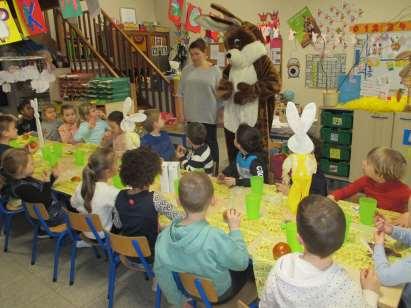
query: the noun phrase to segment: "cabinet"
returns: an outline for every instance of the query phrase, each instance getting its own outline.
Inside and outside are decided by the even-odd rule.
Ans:
[[[362,176],[362,162],[366,157],[367,153],[374,147],[381,146],[391,147],[394,122],[394,113],[372,113],[367,111],[357,110],[354,113],[351,159],[350,164],[351,168],[349,178],[351,182]]]
[[[404,140],[404,136],[407,130],[411,130],[411,113],[407,113],[395,113],[394,120],[393,134],[392,143],[392,148],[401,152],[407,160],[406,174],[403,181],[411,187],[411,145],[404,144],[411,140]]]

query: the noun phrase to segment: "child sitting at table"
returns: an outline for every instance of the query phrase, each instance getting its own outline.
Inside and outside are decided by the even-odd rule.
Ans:
[[[405,257],[390,265],[390,264],[387,258],[384,246],[384,238],[386,234],[408,246],[411,246],[411,230],[391,225],[384,217],[378,214],[376,217],[376,229],[374,237],[375,243],[373,257],[377,274],[382,285],[387,286],[395,286],[405,284],[405,287],[402,296],[402,300],[403,306],[398,306],[400,307],[411,308],[411,256]]]
[[[1,114],[0,117],[0,159],[5,151],[11,148],[9,144],[9,142],[13,139],[17,138],[17,130],[16,126],[17,120],[13,115],[9,114]]]
[[[234,209],[226,210],[226,221],[230,230],[228,234],[217,228],[210,226],[205,218],[209,206],[214,204],[214,188],[209,176],[204,173],[192,172],[181,177],[179,185],[179,200],[186,214],[185,218],[175,220],[159,234],[155,249],[154,271],[160,286],[169,303],[180,307],[186,299],[176,286],[172,272],[188,272],[212,280],[219,298],[218,302],[222,303],[230,299],[237,294],[247,281],[253,279],[253,271],[246,245],[240,230],[241,214]]]
[[[154,255],[154,247],[159,230],[158,215],[163,214],[171,220],[181,216],[173,209],[173,205],[162,199],[158,193],[149,190],[155,179],[155,177],[161,173],[161,160],[158,154],[145,147],[128,151],[123,154],[120,170],[120,177],[123,184],[131,188],[120,191],[115,202],[115,216],[114,223],[116,228],[120,229],[120,233],[127,236],[145,236],[148,240],[152,255]]]
[[[82,181],[77,187],[71,199],[71,205],[81,213],[90,213],[98,215],[102,226],[107,232],[111,231],[113,225],[113,221],[112,217],[115,201],[119,191],[118,189],[108,183],[108,180],[114,176],[116,172],[116,166],[115,155],[112,149],[106,148],[99,148],[89,157],[88,164],[83,168]],[[95,237],[90,231],[84,234],[93,240]],[[104,233],[101,232],[100,236],[104,238]]]
[[[47,221],[49,226],[56,226],[65,222],[65,213],[63,209],[64,202],[58,199],[56,195],[52,191],[52,186],[59,174],[59,168],[54,168],[50,176],[49,181],[45,182],[33,178],[34,166],[32,157],[26,150],[20,149],[9,149],[3,154],[2,161],[2,173],[5,177],[3,180],[9,181],[11,187],[11,191],[14,197],[19,198],[24,202],[37,203],[42,203],[48,211],[50,219]]]
[[[173,160],[175,156],[175,149],[167,132],[161,131],[165,124],[158,110],[148,110],[144,113],[147,115],[147,118],[143,124],[145,130],[148,133],[144,135],[141,141],[141,145],[146,146],[150,148],[154,151],[158,153],[163,160],[168,161]]]
[[[124,119],[123,113],[119,111],[114,111],[109,114],[107,119],[109,130],[105,135],[102,142],[102,146],[109,146],[113,148],[118,158],[121,158],[124,153],[128,150],[135,149],[140,146],[140,139],[139,135],[135,132],[127,132],[122,130],[121,124]]]
[[[363,170],[364,176],[342,188],[331,193],[330,198],[334,200],[339,200],[348,198],[358,193],[362,193],[377,200],[378,207],[382,209],[403,213],[407,211],[407,204],[408,200],[411,195],[411,189],[405,184],[400,181],[404,174],[407,168],[407,162],[403,155],[398,151],[385,147],[375,147],[368,154],[366,160],[363,161]]]
[[[61,112],[63,123],[58,129],[59,134],[61,139],[61,142],[69,144],[75,144],[74,136],[78,130],[76,110],[74,106],[69,104],[64,104],[61,108]]]
[[[43,106],[42,113],[42,129],[44,138],[48,140],[56,141],[60,141],[60,137],[58,132],[58,128],[61,124],[61,121],[57,119],[56,107],[51,104],[46,104],[48,105]]]
[[[310,195],[300,202],[297,212],[297,227],[298,237],[304,248],[304,253],[290,253],[277,260],[268,277],[259,306],[260,308],[279,307],[295,308],[300,307],[377,307],[379,283],[375,273],[372,269],[361,271],[361,287],[351,279],[346,271],[341,267],[334,263],[331,256],[341,247],[344,241],[346,224],[343,211],[337,204],[328,198],[316,195]]]
[[[22,135],[23,134],[37,131],[36,122],[34,115],[34,110],[31,106],[29,101],[26,101],[22,102],[18,105],[17,110],[21,117],[18,121],[17,124],[18,135]]]
[[[97,115],[96,106],[90,103],[84,103],[79,106],[79,111],[81,119],[83,120],[74,136],[74,142],[82,142],[96,144],[100,144],[105,132],[108,127],[106,121],[101,120]]]
[[[251,127],[246,124],[241,124],[237,130],[234,143],[238,151],[236,158],[218,177],[219,182],[224,184],[229,187],[234,186],[250,186],[250,178],[253,176],[259,176],[263,177],[266,183],[268,177],[266,156],[263,152],[260,133],[259,133],[258,129]]]
[[[176,156],[180,161],[181,168],[190,171],[196,170],[200,169],[205,171],[207,174],[211,174],[213,171],[213,159],[211,155],[211,151],[209,145],[206,143],[207,133],[206,127],[202,124],[197,122],[187,124],[187,141],[191,149],[187,151],[183,146],[179,145],[176,152]]]

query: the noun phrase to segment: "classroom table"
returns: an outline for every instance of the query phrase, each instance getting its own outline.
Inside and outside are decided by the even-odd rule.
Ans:
[[[257,220],[248,220],[244,214],[241,224],[241,229],[253,261],[257,287],[259,294],[263,291],[265,281],[275,261],[272,254],[272,248],[278,241],[286,242],[285,234],[281,228],[282,222],[295,219],[288,209],[286,198],[276,191],[274,186],[265,185],[261,208],[261,217]],[[355,280],[359,281],[359,269],[366,268],[372,265],[371,253],[366,243],[373,239],[373,228],[359,224],[358,205],[340,200],[339,204],[345,212],[351,216],[352,221],[347,242],[343,246],[333,257],[336,262],[344,267]],[[245,196],[251,189],[238,187],[231,188],[218,184],[213,177],[213,183],[215,190],[216,204],[209,209],[207,219],[211,225],[228,231],[227,225],[223,220],[222,213],[229,208],[235,208],[244,213],[245,209]],[[75,189],[79,183],[77,178],[75,182],[72,177],[81,177],[82,168],[74,165],[73,151],[75,147],[81,147],[89,156],[97,146],[81,144],[74,146],[65,144],[62,158],[60,162],[62,173],[53,186],[55,190],[70,195],[74,193]],[[379,307],[397,307],[403,287],[393,287],[382,287]],[[42,158],[40,150],[33,155],[35,168],[34,176],[44,180],[51,169]],[[388,246],[395,247],[395,250],[403,255],[411,254],[411,249],[401,246],[387,236]],[[161,193],[164,198],[175,204],[176,197],[174,193]],[[398,213],[387,211],[381,211],[387,218],[392,219],[398,217]],[[160,192],[160,184],[157,180],[150,189]],[[170,223],[165,217],[161,217],[159,221],[163,224]],[[395,261],[396,257],[390,257],[390,261]]]

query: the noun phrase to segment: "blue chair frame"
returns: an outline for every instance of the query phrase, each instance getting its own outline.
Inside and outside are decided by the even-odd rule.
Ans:
[[[75,264],[77,253],[77,247],[76,245],[78,241],[82,240],[73,228],[69,218],[67,218],[67,223],[70,237],[72,241],[71,253],[70,254],[70,265],[69,282],[70,286],[74,284],[75,276]],[[104,238],[101,238],[93,222],[90,214],[88,215],[80,214],[76,213],[76,214],[85,216],[85,219],[90,231],[92,232],[96,240],[98,245],[102,248],[106,256],[109,256],[109,250],[110,252],[107,233]],[[101,257],[95,245],[92,245],[92,248],[95,254],[96,258],[100,258]]]
[[[118,253],[114,251],[111,247],[110,240],[109,236],[109,242],[110,248],[109,259],[110,263],[109,270],[109,282],[108,301],[109,299],[108,307],[112,308],[114,304],[114,298],[115,284],[117,268],[121,262]],[[132,244],[135,251],[143,266],[146,279],[147,280],[155,277],[152,267],[145,257],[139,244],[137,240],[132,240]],[[155,308],[161,308],[161,290],[158,284],[157,285],[155,300]]]
[[[60,232],[53,232],[48,225],[46,221],[40,211],[37,204],[32,204],[36,217],[31,217],[34,221],[34,227],[32,243],[32,248],[31,265],[34,265],[37,259],[38,235],[41,227],[48,235],[56,241],[54,256],[53,279],[52,277],[53,282],[56,282],[58,277],[58,273],[59,259],[61,251],[62,245],[63,247],[65,237],[68,235],[68,228],[66,227],[64,231]],[[27,204],[25,204],[26,212],[27,210]]]
[[[7,204],[9,200],[9,198],[4,197],[0,197],[0,214],[3,218],[3,223],[0,227],[0,232],[2,231],[5,236],[4,249],[3,247],[4,252],[8,252],[8,248],[9,240],[10,235],[12,226],[12,221],[14,217],[15,216],[22,213],[26,213],[23,205],[23,203],[21,209],[19,209],[15,211],[11,211],[7,209]]]

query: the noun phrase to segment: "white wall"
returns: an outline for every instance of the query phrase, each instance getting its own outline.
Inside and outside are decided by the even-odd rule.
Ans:
[[[101,6],[110,16],[116,19],[120,20],[120,7],[132,8],[136,8],[137,22],[141,23],[144,21],[156,21],[154,5],[154,1],[150,0],[100,0]]]
[[[302,48],[298,43],[296,48],[294,42],[288,40],[289,27],[287,23],[288,19],[305,6],[308,6],[314,15],[318,8],[327,9],[332,5],[336,5],[341,6],[342,0],[330,0],[326,1],[322,0],[282,0],[278,1],[268,0],[198,0],[193,2],[200,6],[204,12],[210,12],[210,3],[215,2],[227,8],[242,19],[257,23],[259,19],[257,14],[263,12],[270,12],[278,9],[281,23],[280,29],[283,39],[283,89],[290,89],[295,92],[297,101],[304,104],[313,100],[318,104],[322,104],[322,90],[305,88],[305,54],[314,53],[311,47]],[[410,0],[397,0],[385,1],[363,0],[354,1],[345,0],[350,3],[355,3],[355,7],[364,9],[364,15],[358,22],[377,22],[392,21],[394,17],[410,4]],[[287,60],[292,57],[298,58],[302,67],[300,78],[296,79],[288,79],[286,72]],[[171,25],[167,18],[168,0],[155,0],[155,13],[158,21],[162,24]],[[411,20],[411,8],[404,11],[402,20]],[[351,67],[353,55],[351,50],[347,55],[347,70]]]

